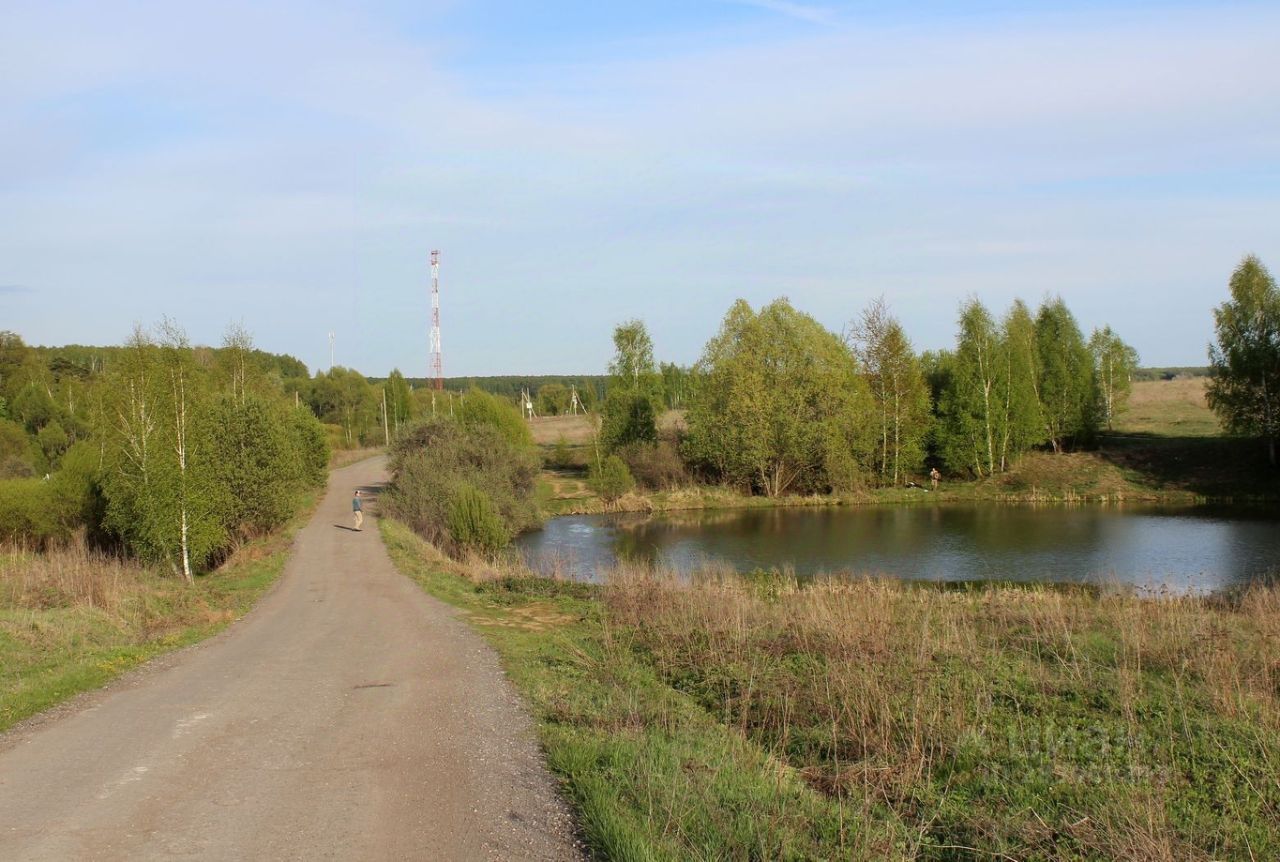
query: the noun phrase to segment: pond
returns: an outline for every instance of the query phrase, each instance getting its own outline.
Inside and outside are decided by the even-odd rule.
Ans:
[[[922,506],[758,509],[681,513],[660,516],[628,515],[563,516],[549,520],[542,530],[522,536],[517,545],[533,568],[544,572],[556,568],[574,578],[593,580],[621,559],[649,562],[687,574],[712,560],[740,571],[791,568],[800,578],[842,573],[882,575],[932,581],[1004,580],[1008,581],[1122,583],[1145,589],[1204,592],[1237,585],[1280,570],[1280,511],[1274,508],[1164,508],[1121,506],[972,504]]]

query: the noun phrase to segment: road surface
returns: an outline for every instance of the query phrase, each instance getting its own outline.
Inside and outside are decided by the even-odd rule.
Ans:
[[[350,496],[357,486],[374,491],[385,475],[382,458],[334,471],[319,511],[301,532],[281,581],[246,618],[212,640],[151,664],[106,689],[0,736],[0,860],[224,859],[229,860],[362,860],[577,859],[570,818],[543,766],[529,720],[488,647],[444,606],[394,570],[370,517],[361,533],[350,530]]]

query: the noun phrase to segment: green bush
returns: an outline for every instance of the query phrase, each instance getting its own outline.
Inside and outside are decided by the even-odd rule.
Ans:
[[[621,392],[614,390],[606,398],[602,420],[601,439],[611,452],[631,444],[651,444],[657,441],[656,413],[652,399],[647,395]]]
[[[98,480],[98,456],[96,447],[84,442],[73,445],[64,455],[61,468],[48,479],[30,478],[0,480],[0,542],[14,542],[25,546],[37,548],[68,539],[78,529],[85,529],[90,540],[96,543],[103,539],[99,529],[104,511],[104,502]]]
[[[510,538],[500,514],[490,498],[482,491],[467,483],[461,483],[455,487],[446,516],[446,522],[453,544],[460,549],[478,551],[491,554],[506,546]]]
[[[458,550],[450,523],[451,507],[466,485],[485,496],[500,521],[505,543],[508,538],[539,523],[534,491],[540,461],[531,446],[515,445],[499,428],[484,422],[469,426],[444,417],[427,420],[407,430],[392,444],[391,463],[394,479],[383,499],[387,511],[406,523],[426,539],[451,552]]]
[[[0,478],[20,478],[34,476],[43,471],[44,465],[42,455],[34,440],[19,423],[0,418]]]
[[[507,400],[487,393],[473,387],[461,400],[457,413],[457,419],[465,428],[475,428],[485,426],[495,429],[514,446],[525,447],[532,445],[532,437],[527,423],[518,408]]]
[[[559,469],[565,469],[573,465],[572,453],[566,439],[561,435],[557,440],[553,447],[549,460],[550,465]]]
[[[299,462],[300,475],[303,482],[311,486],[322,486],[327,480],[330,451],[325,428],[309,409],[296,409],[291,412],[290,420],[292,440]]]
[[[617,455],[610,455],[598,464],[593,464],[590,470],[588,482],[590,488],[607,502],[613,502],[632,490],[635,486],[635,481],[625,462]]]
[[[64,538],[71,533],[60,524],[53,498],[50,483],[38,478],[0,480],[0,542],[11,542],[30,547],[42,547],[50,542]]]

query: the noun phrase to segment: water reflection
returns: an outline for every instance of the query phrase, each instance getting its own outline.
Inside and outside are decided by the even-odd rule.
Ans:
[[[590,579],[619,559],[642,561],[688,572],[709,560],[722,561],[739,570],[792,567],[802,577],[852,571],[926,580],[992,580],[1125,583],[1151,589],[1212,590],[1240,584],[1280,567],[1280,532],[1276,510],[1191,508],[1185,509],[1050,505],[961,505],[951,506],[747,510],[667,516],[572,516],[553,519],[540,531],[522,538],[519,545],[535,568],[547,568],[553,559],[576,577]]]

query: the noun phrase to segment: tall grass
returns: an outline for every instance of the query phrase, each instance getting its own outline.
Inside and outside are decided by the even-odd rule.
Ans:
[[[150,574],[139,563],[90,550],[79,544],[71,544],[38,552],[15,546],[0,549],[0,608],[46,609],[80,607],[115,612],[119,609],[125,597],[136,592]]]
[[[831,581],[802,586],[786,576],[747,578],[710,574],[690,582],[631,568],[613,574],[603,594],[612,641],[649,664],[664,682],[691,696],[728,728],[759,744],[857,817],[902,825],[911,855],[927,858],[1149,859],[1280,858],[1280,589],[1260,586],[1231,601],[1186,597],[1145,598],[1097,591],[1004,587],[949,591],[880,580]]]

